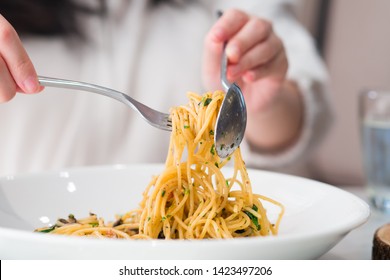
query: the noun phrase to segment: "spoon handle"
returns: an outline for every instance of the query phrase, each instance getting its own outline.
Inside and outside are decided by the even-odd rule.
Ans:
[[[220,72],[221,78],[221,83],[225,91],[227,92],[231,85],[228,80],[226,76],[228,61],[225,50],[227,42],[224,42],[222,51],[221,62]],[[223,14],[224,13],[220,10],[218,10],[217,13],[217,17],[220,18]]]
[[[228,60],[225,51],[226,43],[225,41],[223,48],[221,62],[221,81],[222,85],[226,92],[230,87],[231,85],[228,80],[226,76]]]

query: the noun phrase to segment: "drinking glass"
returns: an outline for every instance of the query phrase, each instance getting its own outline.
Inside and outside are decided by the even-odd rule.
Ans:
[[[361,131],[362,149],[367,189],[372,203],[375,207],[386,212],[390,212],[390,90],[367,90],[362,92],[359,97],[359,112]]]

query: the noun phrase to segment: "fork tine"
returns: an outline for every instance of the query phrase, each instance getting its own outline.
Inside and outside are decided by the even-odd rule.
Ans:
[[[172,130],[172,121],[169,115],[167,115],[169,116],[165,118],[165,124],[168,129],[168,130]]]
[[[158,121],[157,120],[156,125],[158,125],[158,128],[168,131],[171,131],[172,129],[172,121],[169,114],[166,114],[160,113]]]

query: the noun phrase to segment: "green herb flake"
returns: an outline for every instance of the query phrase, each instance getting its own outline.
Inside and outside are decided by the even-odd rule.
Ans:
[[[165,190],[162,190],[162,193],[161,195],[163,198],[166,192]]]
[[[40,231],[38,232],[44,233],[48,233],[52,231],[56,228],[56,225],[53,226],[48,228]]]
[[[198,106],[199,106],[204,103],[204,102],[206,98],[205,95],[198,104]]]
[[[212,99],[213,98],[208,98],[204,101],[203,105],[206,106],[207,106],[211,103]]]
[[[214,130],[211,129],[209,132],[209,135],[213,136],[214,134]]]
[[[215,155],[215,144],[213,144],[210,150],[210,153],[213,155]]]
[[[248,211],[244,211],[245,214],[250,218],[252,222],[256,227],[256,228],[258,231],[262,228],[261,227],[259,223],[258,218],[250,212]],[[256,205],[254,205],[253,204],[252,209],[257,212],[258,209]]]
[[[166,216],[163,216],[161,220],[163,223],[166,219]]]
[[[218,162],[215,162],[214,164],[218,169],[219,167],[219,166]]]
[[[184,129],[189,129],[190,126],[188,125],[184,125]]]
[[[225,182],[227,187],[229,187],[229,180],[226,180]]]
[[[99,225],[99,223],[97,222],[91,222],[93,223],[88,223],[93,227],[98,227]]]
[[[190,191],[189,189],[185,189],[184,194],[187,195],[191,192]]]

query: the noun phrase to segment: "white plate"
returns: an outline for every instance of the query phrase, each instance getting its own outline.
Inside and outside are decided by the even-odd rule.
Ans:
[[[365,222],[369,216],[368,204],[351,194],[332,186],[303,178],[255,170],[249,170],[254,192],[266,195],[284,204],[287,210],[281,224],[279,235],[266,237],[223,240],[194,240],[190,241],[172,240],[135,241],[121,240],[104,240],[50,235],[32,232],[35,228],[44,226],[72,213],[78,217],[85,217],[91,211],[109,220],[113,220],[115,215],[136,208],[141,199],[141,195],[152,176],[163,170],[163,165],[132,165],[128,166],[108,166],[74,169],[59,172],[12,176],[0,178],[0,259],[312,259],[317,258],[328,251],[350,231]],[[268,213],[273,220],[276,215],[277,208],[267,204]]]

